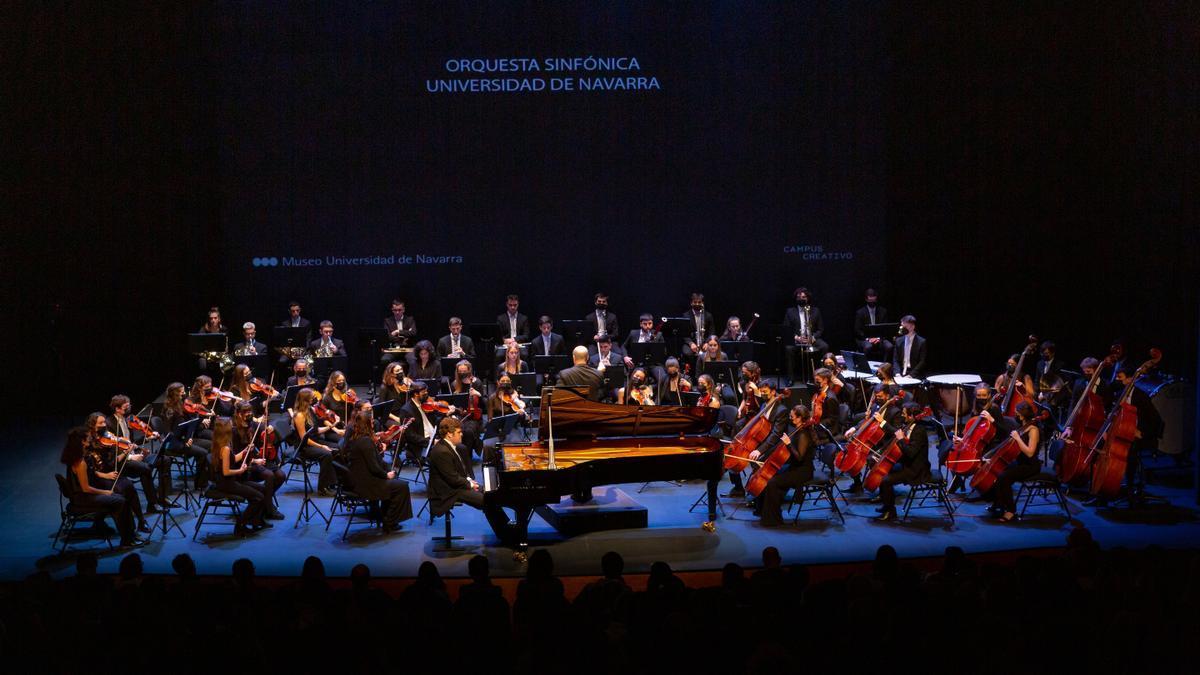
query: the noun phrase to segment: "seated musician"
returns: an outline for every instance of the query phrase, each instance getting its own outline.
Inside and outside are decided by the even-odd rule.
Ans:
[[[309,343],[309,348],[317,358],[321,358],[347,355],[343,341],[333,337],[334,330],[332,322],[328,320],[324,320],[320,324],[319,330],[320,336],[315,340]]]
[[[428,488],[429,506],[433,516],[445,515],[455,504],[464,503],[476,508],[483,508],[484,498],[479,484],[473,479],[468,464],[463,462],[460,452],[456,450],[462,440],[462,429],[459,420],[448,417],[439,422],[438,433],[441,438],[434,443],[429,452],[429,477]]]
[[[289,377],[286,383],[286,387],[303,386],[313,386],[317,384],[316,380],[310,376],[310,365],[307,359],[301,358],[296,360],[293,366],[293,375]]]
[[[433,409],[434,402],[425,383],[415,381],[410,389],[409,401],[401,408],[399,415],[403,421],[413,420],[404,433],[402,440],[410,461],[415,464],[421,464],[433,439],[439,422],[444,418],[458,411],[452,404],[446,407],[447,411],[445,415]],[[470,450],[464,447],[460,447],[461,455],[460,459],[469,474],[471,463]],[[456,447],[461,444],[461,439],[456,443]]]
[[[893,366],[896,372],[903,376],[918,379],[924,378],[926,366],[926,340],[917,334],[915,318],[911,315],[906,315],[900,320],[902,335],[897,338],[894,349]]]
[[[879,383],[892,388],[904,396],[904,402],[909,402],[913,400],[913,396],[911,392],[902,388],[897,382],[895,378],[894,371],[895,366],[891,363],[887,362],[882,362],[874,372],[874,376],[879,379]]]
[[[565,353],[565,345],[563,336],[553,332],[553,322],[550,316],[543,315],[538,319],[539,334],[532,339],[530,347],[530,356],[541,356],[560,355]]]
[[[405,373],[402,363],[397,361],[388,364],[385,368],[377,402],[396,401],[400,402],[394,405],[394,410],[406,403],[412,382]],[[394,421],[399,423],[400,419],[394,411],[388,416]]]
[[[763,383],[761,368],[755,361],[747,361],[741,364],[738,390],[741,398],[737,414],[738,426],[739,430],[759,409],[762,402],[766,400],[760,390]]]
[[[683,315],[690,320],[691,329],[688,334],[682,337],[681,355],[685,357],[694,357],[700,353],[705,337],[715,333],[715,320],[711,312],[707,311],[704,304],[704,297],[703,293],[693,292],[691,296],[689,311]]]
[[[122,491],[99,486],[93,466],[99,466],[95,461],[87,462],[87,450],[85,443],[90,434],[85,427],[77,427],[70,432],[59,459],[65,465],[69,490],[67,495],[72,505],[89,510],[96,509],[104,512],[114,520],[120,535],[120,544],[122,548],[140,546],[147,543],[136,534],[133,512]]]
[[[652,389],[648,383],[648,377],[644,368],[637,367],[630,374],[628,387],[620,387],[617,391],[616,402],[620,404],[637,405],[655,405]]]
[[[726,341],[748,341],[749,337],[742,329],[740,317],[734,316],[730,316],[727,320],[725,331],[719,336],[718,340],[723,342]]]
[[[1131,505],[1140,505],[1143,499],[1137,477],[1142,453],[1156,450],[1164,428],[1163,419],[1147,393],[1136,386],[1131,389],[1129,402],[1137,411],[1136,428],[1134,434],[1134,440],[1128,451],[1125,470],[1125,490]],[[1136,373],[1137,365],[1130,363],[1115,366],[1116,375],[1112,397],[1112,401],[1118,401],[1126,386],[1130,384]],[[1088,506],[1106,507],[1109,503],[1104,497],[1095,496],[1084,502]]]
[[[187,396],[187,401],[196,409],[202,408],[208,412],[199,416],[203,418],[195,433],[195,437],[210,440],[212,436],[211,429],[212,415],[218,413],[217,407],[225,405],[213,391],[212,379],[206,375],[200,375],[194,380]]]
[[[718,410],[722,405],[728,404],[732,399],[732,394],[725,385],[717,384],[713,378],[707,374],[702,374],[697,379],[697,391],[700,395],[698,402],[699,407],[710,407]]]
[[[899,428],[901,414],[898,404],[889,405],[881,414],[880,409],[892,398],[898,395],[900,391],[897,387],[881,384],[876,384],[872,391],[872,399],[867,409],[866,415],[859,424],[846,430],[843,435],[847,443],[872,419],[886,427],[890,424],[892,429]],[[862,475],[853,475],[852,484],[848,491],[853,492],[862,492]],[[834,463],[832,452],[822,458],[826,466],[832,467]]]
[[[527,420],[529,415],[524,402],[515,388],[511,377],[507,374],[501,374],[498,379],[495,391],[487,402],[487,411],[489,419],[515,413],[520,415]]]
[[[928,431],[916,420],[922,409],[916,402],[909,402],[902,405],[900,425],[896,427],[885,426],[885,430],[894,436],[901,451],[901,456],[893,469],[881,482],[879,492],[881,503],[879,521],[886,522],[896,521],[897,515],[895,505],[895,485],[900,484],[914,485],[928,481],[931,477],[931,468],[928,456]]]
[[[776,527],[782,525],[782,504],[789,490],[800,488],[814,478],[814,457],[817,440],[812,428],[810,411],[804,405],[796,405],[786,414],[775,414],[777,420],[782,420],[783,430],[777,432],[773,424],[771,435],[759,446],[765,450],[756,449],[749,454],[750,459],[763,461],[781,445],[786,447],[789,453],[788,459],[782,467],[768,482],[764,490],[755,500],[755,511],[760,517],[760,524],[765,527]],[[750,468],[757,468],[752,463]]]
[[[684,405],[682,393],[692,391],[692,381],[680,371],[679,361],[675,357],[670,357],[665,360],[665,366],[657,376],[657,390],[655,400],[664,405]]]
[[[519,297],[513,293],[506,297],[506,312],[496,316],[497,334],[501,339],[501,344],[497,346],[498,350],[514,343],[521,345],[529,342],[530,334],[528,319],[526,315],[519,313]]]
[[[326,383],[320,402],[324,408],[336,414],[340,421],[335,425],[340,437],[344,435],[353,404],[358,400],[357,394],[348,387],[347,379],[341,371],[335,370],[330,375]]]
[[[292,430],[288,438],[288,444],[293,447],[297,447],[301,457],[318,461],[320,468],[317,488],[319,496],[329,496],[336,477],[332,465],[336,445],[340,439],[332,424],[318,418],[313,409],[320,396],[312,388],[304,387],[297,395],[292,415]],[[301,447],[300,442],[311,430],[315,430]]]
[[[477,454],[482,458],[484,447],[482,438],[483,432],[482,412],[486,404],[483,395],[486,386],[475,376],[471,362],[465,359],[456,363],[454,378],[450,386],[450,394],[468,394],[468,406],[459,417],[463,427],[464,443],[468,450]]]
[[[624,351],[628,353],[630,344],[635,343],[660,343],[664,341],[662,333],[654,329],[654,325],[653,316],[648,313],[642,313],[639,318],[639,328],[629,332],[623,343]]]
[[[145,519],[134,481],[127,474],[130,468],[124,465],[131,461],[140,462],[144,457],[136,447],[124,451],[103,441],[107,438],[116,438],[108,431],[105,416],[99,412],[90,414],[83,427],[88,431],[84,443],[85,454],[84,459],[89,470],[88,484],[102,490],[109,490],[122,496],[126,502],[137,524],[137,530],[144,533],[149,533],[150,529]],[[153,498],[153,485],[147,487],[148,477],[142,483],[148,502]]]
[[[869,287],[865,292],[865,304],[857,310],[855,316],[854,329],[857,348],[869,359],[879,361],[891,361],[893,345],[888,339],[881,337],[867,337],[866,332],[867,327],[882,323],[887,323],[889,318],[887,309],[877,304],[878,295],[875,289]]]
[[[698,359],[697,371],[702,372],[704,363],[715,361],[723,361],[728,360],[727,356],[721,349],[718,336],[714,335],[710,335],[706,339],[702,346],[702,350]]]
[[[762,404],[768,406],[763,413],[771,423],[772,433],[759,446],[764,449],[773,448],[785,429],[789,418],[786,406],[782,401],[782,397],[776,397],[776,387],[770,381],[762,380],[756,386],[757,395],[761,398]],[[728,474],[732,487],[726,496],[733,499],[742,499],[746,496],[741,473],[730,470]],[[736,428],[740,431],[753,414],[746,419]],[[758,459],[751,453],[751,459]]]
[[[268,421],[260,417],[256,420],[254,408],[250,402],[242,401],[236,405],[233,420],[233,448],[238,452],[249,450],[252,456],[246,461],[247,470],[245,474],[250,480],[260,484],[264,496],[263,512],[266,519],[281,520],[285,517],[276,507],[273,498],[276,492],[286,480],[286,473],[278,466],[268,466],[268,460],[263,451],[266,442],[265,435],[275,433]],[[278,439],[274,439],[274,444],[278,450]]]
[[[186,438],[178,437],[174,431],[179,425],[189,421],[197,416],[186,411],[183,404],[186,385],[175,381],[167,386],[164,396],[162,418],[167,434],[164,444],[164,452],[169,455],[190,457],[195,463],[194,487],[198,490],[203,490],[207,487],[209,480],[208,456],[211,449],[210,439],[190,433]],[[164,497],[172,482],[169,467],[160,467],[160,497]]]
[[[250,384],[252,377],[251,368],[246,364],[237,364],[232,371],[231,381],[229,386],[228,391],[244,401],[249,401],[255,397],[256,393],[251,389]]]
[[[599,401],[603,394],[601,390],[602,378],[599,372],[589,364],[589,353],[587,348],[583,346],[576,346],[572,352],[573,366],[559,372],[557,382],[558,386],[587,387],[589,401]]]
[[[1013,382],[1015,376],[1020,385],[1021,390],[1031,393],[1035,391],[1034,384],[1031,374],[1027,372],[1022,373],[1018,376],[1015,372],[1020,360],[1020,354],[1013,354],[1007,359],[1005,371],[996,377],[994,387],[997,392],[1002,392],[1007,390],[1009,384]]]
[[[351,479],[350,487],[356,495],[364,499],[380,502],[378,509],[384,533],[388,533],[400,528],[400,522],[412,518],[413,514],[409,488],[406,481],[397,477],[396,471],[388,469],[380,459],[381,451],[375,438],[373,414],[370,404],[366,404],[355,412],[349,425],[351,429],[344,453]]]
[[[971,410],[967,415],[961,416],[958,428],[951,430],[950,437],[939,444],[938,451],[938,462],[940,466],[946,466],[946,462],[954,444],[958,442],[968,423],[974,416],[986,414],[985,419],[990,422],[994,420],[1001,420],[1003,425],[1006,418],[1001,415],[999,407],[992,402],[992,389],[985,384],[980,383],[974,390],[973,402]],[[951,482],[949,492],[956,492],[965,489],[965,481],[969,474],[955,474]],[[1002,441],[1007,435],[1007,431],[1001,432],[998,427],[996,437]],[[952,469],[955,467],[946,467]]]
[[[607,335],[603,335],[597,341],[597,351],[590,356],[589,363],[592,367],[600,370],[609,366],[622,364],[624,361],[621,354],[613,349],[612,341]]]
[[[311,322],[301,315],[302,307],[297,301],[290,301],[288,304],[288,317],[283,320],[279,325],[282,327],[303,328],[307,329],[305,339],[306,343],[311,336]],[[281,354],[278,362],[279,366],[286,369],[293,365],[293,358],[287,354]]]
[[[199,328],[198,333],[211,334],[227,334],[227,328],[222,321],[219,308],[215,306],[209,308],[205,323]],[[219,364],[217,361],[210,361],[206,358],[202,357],[198,361],[198,367],[201,372],[208,371],[211,367],[217,373]]]
[[[267,345],[256,340],[256,327],[254,323],[250,322],[245,322],[242,327],[243,331],[243,341],[234,345],[234,356],[250,356],[268,354],[268,349]]]
[[[140,447],[126,456],[123,474],[133,481],[140,482],[146,499],[148,513],[155,513],[160,509],[168,508],[167,501],[162,496],[162,490],[154,490],[152,466],[146,461],[146,454]],[[105,426],[108,431],[119,438],[127,440],[139,446],[158,437],[157,431],[148,437],[142,432],[132,429],[128,420],[131,408],[130,398],[122,394],[116,394],[110,400],[110,414],[105,419]]]
[[[603,336],[620,336],[618,321],[616,315],[608,311],[608,295],[603,292],[597,292],[594,297],[594,311],[587,314],[583,319],[591,324],[593,332],[591,342],[596,342]]]
[[[450,317],[448,325],[449,333],[439,339],[436,350],[439,357],[466,358],[475,358],[475,349],[472,339],[468,336],[462,335],[463,324],[459,317]]]
[[[821,400],[821,417],[815,422],[826,428],[830,434],[835,435],[842,433],[842,423],[840,413],[840,405],[846,401],[849,388],[829,369],[823,367],[814,371],[814,380],[817,390],[813,395],[811,406],[815,410],[817,400]]]
[[[222,492],[242,498],[247,504],[238,512],[234,532],[236,536],[246,536],[250,531],[272,526],[264,520],[264,510],[267,499],[261,486],[246,479],[250,468],[250,455],[252,451],[250,447],[235,448],[232,423],[229,417],[217,417],[214,423],[213,448],[210,460],[214,469],[214,477],[215,487]]]
[[[1017,419],[1019,428],[1010,432],[1003,440],[1014,439],[1020,448],[1015,461],[1000,474],[990,492],[992,505],[988,510],[999,518],[1000,522],[1010,522],[1015,519],[1016,508],[1012,488],[1013,483],[1031,478],[1039,473],[1041,465],[1037,455],[1041,437],[1034,408],[1028,403],[1023,401],[1016,406]]]
[[[388,334],[389,344],[394,347],[407,347],[416,339],[417,331],[414,318],[406,313],[405,301],[395,297],[390,304],[391,314],[384,319],[384,327]]]
[[[496,374],[497,380],[502,374],[515,375],[530,372],[529,366],[521,357],[521,350],[519,346],[516,342],[511,342],[505,347],[504,360],[496,367]]]
[[[411,378],[415,380],[441,380],[443,375],[440,361],[437,357],[433,344],[428,340],[421,340],[415,344],[413,352],[408,355],[408,371]]]
[[[823,322],[820,310],[813,305],[813,296],[807,288],[799,287],[794,291],[795,305],[785,311],[784,323],[791,328],[793,335],[793,343],[784,347],[789,380],[794,381],[803,374],[798,367],[806,359],[810,359],[813,354],[822,354],[828,350],[828,344],[822,339],[823,329]]]

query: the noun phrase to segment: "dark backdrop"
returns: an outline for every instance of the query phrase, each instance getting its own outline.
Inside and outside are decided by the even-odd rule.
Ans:
[[[18,405],[50,401],[74,412],[98,407],[117,389],[145,401],[168,380],[191,378],[182,335],[198,326],[209,304],[220,304],[232,328],[248,318],[264,326],[282,319],[285,299],[300,298],[312,319],[331,318],[350,340],[357,325],[377,325],[392,294],[403,294],[427,335],[440,335],[451,312],[472,321],[493,318],[507,292],[519,292],[526,312],[578,319],[602,288],[627,327],[637,312],[679,313],[691,289],[704,290],[717,316],[758,311],[777,321],[796,284],[814,288],[836,344],[845,343],[862,286],[879,285],[891,310],[917,314],[939,371],[990,371],[1031,332],[1058,340],[1067,359],[1102,351],[1116,334],[1162,346],[1179,369],[1195,364],[1195,269],[1196,9],[1187,5],[996,7],[897,3],[542,6],[439,4],[312,9],[199,4],[115,8],[78,4],[8,6],[5,137],[16,141],[3,168],[14,204],[4,254],[10,366],[44,396],[16,396]],[[425,79],[466,77],[443,70],[446,57],[634,55],[662,90],[523,94],[429,94]],[[253,259],[333,255],[461,255],[463,265],[295,268],[253,265]],[[787,251],[795,246],[820,247],[833,261]]]

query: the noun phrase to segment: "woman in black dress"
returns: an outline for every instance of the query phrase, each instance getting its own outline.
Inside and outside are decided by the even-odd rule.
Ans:
[[[211,461],[214,468],[216,488],[224,493],[237,496],[246,500],[247,504],[238,515],[234,533],[238,536],[245,536],[253,529],[272,526],[263,519],[266,496],[263,488],[246,479],[251,466],[248,447],[237,451],[233,449],[233,425],[229,417],[217,417],[213,427],[213,449],[211,455]]]
[[[84,460],[89,471],[88,480],[89,485],[121,495],[137,523],[137,530],[149,534],[150,529],[145,520],[135,484],[128,475],[124,475],[120,469],[124,461],[130,459],[137,461],[141,457],[133,451],[124,451],[101,442],[103,438],[114,438],[107,430],[105,416],[97,411],[88,416],[84,426],[87,432],[84,444]]]
[[[998,515],[1001,522],[1010,522],[1015,519],[1016,508],[1012,488],[1013,483],[1031,478],[1039,473],[1041,465],[1037,455],[1040,439],[1040,433],[1033,408],[1028,402],[1020,402],[1016,408],[1017,418],[1021,429],[1010,432],[1010,436],[1020,449],[1016,460],[1005,469],[996,480],[992,490],[993,505],[988,509]]]
[[[339,439],[337,434],[332,431],[332,425],[318,420],[313,411],[313,406],[318,394],[313,389],[305,387],[298,392],[293,410],[292,421],[292,431],[288,438],[288,444],[295,448],[311,429],[317,429],[298,450],[302,457],[319,461],[320,469],[317,488],[319,496],[328,496],[335,479],[332,463],[335,446]]]
[[[162,416],[167,436],[164,445],[167,454],[192,458],[195,463],[195,473],[194,484],[196,489],[202,490],[207,487],[210,475],[208,458],[211,447],[211,435],[207,438],[193,434],[182,436],[175,434],[176,426],[197,417],[185,410],[183,404],[185,384],[174,382],[167,386],[164,400]],[[171,483],[169,468],[160,467],[160,490],[165,490]]]
[[[146,543],[137,537],[134,528],[134,518],[125,497],[109,489],[100,487],[92,480],[93,473],[85,457],[85,443],[89,434],[86,428],[75,428],[70,431],[60,458],[67,470],[68,496],[71,504],[84,509],[94,509],[103,511],[113,518],[121,538],[121,547],[139,546]]]
[[[388,469],[381,461],[379,447],[374,437],[374,422],[371,406],[367,404],[359,408],[353,416],[345,452],[345,456],[351,476],[351,489],[362,498],[379,501],[383,529],[386,534],[398,528],[400,522],[411,518],[413,514],[409,489],[407,483],[396,476],[396,472]]]
[[[409,373],[412,378],[418,380],[440,380],[443,376],[440,360],[437,356],[433,344],[428,340],[421,340],[416,345],[411,355]]]

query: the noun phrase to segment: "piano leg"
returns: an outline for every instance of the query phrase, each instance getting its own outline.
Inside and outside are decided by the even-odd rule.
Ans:
[[[718,499],[717,494],[717,490],[719,481],[715,480],[708,480],[707,486],[708,523],[715,523],[717,512]]]
[[[500,539],[502,544],[518,551],[523,552],[528,546],[528,525],[534,511],[533,507],[527,506],[513,507],[514,518],[510,519],[508,515],[501,506],[493,504],[485,504],[484,509],[485,515],[496,536]]]

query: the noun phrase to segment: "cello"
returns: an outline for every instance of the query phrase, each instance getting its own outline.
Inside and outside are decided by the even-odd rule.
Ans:
[[[1137,411],[1130,401],[1135,383],[1151,368],[1156,366],[1163,356],[1159,350],[1151,349],[1152,358],[1141,365],[1129,380],[1109,415],[1089,456],[1094,456],[1090,490],[1091,494],[1103,498],[1114,498],[1118,496],[1127,465],[1129,452],[1137,437]]]
[[[773,405],[784,397],[787,393],[778,393],[766,404],[761,406],[758,412],[750,420],[735,436],[731,444],[726,450],[724,464],[724,470],[739,472],[745,469],[751,462],[748,455],[756,449],[771,432],[771,421],[765,414],[767,410],[773,409]]]
[[[881,405],[878,411],[864,418],[863,427],[853,434],[847,448],[841,450],[835,455],[834,465],[837,470],[848,475],[857,475],[865,468],[868,458],[875,446],[883,440],[885,432],[879,419],[890,405],[900,402],[903,398],[903,392],[890,398]]]
[[[777,446],[763,461],[746,482],[745,489],[747,494],[756,498],[761,495],[769,481],[779,472],[789,459],[791,454],[791,438],[811,429],[819,423],[819,418],[814,414],[810,414],[809,419],[804,421],[796,430],[795,434],[787,437],[787,441],[781,441]]]
[[[886,448],[880,453],[871,453],[877,456],[877,460],[863,481],[863,487],[869,491],[876,491],[885,477],[890,473],[895,464],[902,457],[902,450],[898,440],[893,436]],[[932,410],[926,407],[914,418],[913,422],[932,416]],[[926,433],[922,428],[921,433]]]
[[[1055,441],[1062,444],[1060,455],[1055,467],[1057,476],[1061,482],[1069,484],[1079,481],[1089,470],[1092,457],[1091,450],[1103,428],[1106,418],[1103,401],[1096,391],[1101,373],[1106,366],[1111,366],[1115,357],[1110,354],[1096,368],[1081,396],[1072,409],[1064,425],[1064,430],[1070,430],[1069,435],[1063,434]]]
[[[944,463],[950,472],[960,475],[972,474],[977,469],[985,449],[995,436],[996,431],[995,420],[990,420],[980,414],[971,418],[967,423],[963,431],[963,435],[955,442]]]

